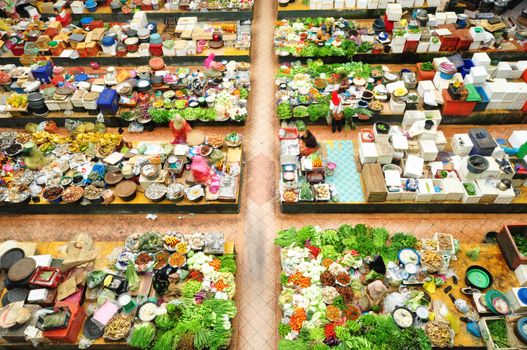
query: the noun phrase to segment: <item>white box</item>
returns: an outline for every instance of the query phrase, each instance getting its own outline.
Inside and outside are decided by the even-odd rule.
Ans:
[[[402,190],[401,194],[399,195],[401,196],[400,200],[403,201],[414,201],[416,197],[417,193],[417,191],[406,191],[405,188],[407,179],[405,178],[401,178]]]
[[[516,83],[508,83],[504,93],[503,102],[508,104],[503,106],[507,107],[502,109],[511,109],[511,104],[517,100],[520,93],[521,88],[517,87]]]
[[[520,60],[522,61],[518,61],[517,64],[518,69],[522,71],[522,74],[527,68],[527,60]]]
[[[418,142],[419,146],[420,155],[424,160],[425,161],[433,161],[437,158],[438,152],[438,150],[434,141],[429,139],[425,139],[419,138]]]
[[[478,84],[484,84],[488,76],[486,68],[483,66],[475,66],[470,69],[470,71],[469,75],[472,79],[473,83]]]
[[[463,195],[462,202],[465,203],[479,203],[479,202],[481,198],[482,197],[481,192],[475,181],[462,181],[462,184],[473,184],[476,194],[474,195],[469,195],[464,187],[463,191]]]
[[[512,132],[512,133],[508,140],[508,141],[513,148],[518,148],[527,142],[527,130],[516,130]]]
[[[523,288],[512,288],[512,289],[505,294],[505,295],[513,313],[527,313],[527,304],[523,303],[518,296],[518,292]],[[519,265],[515,270],[515,274],[519,282],[520,286],[524,287],[527,283],[527,265]]]
[[[387,7],[390,2],[389,0],[379,0],[378,7],[380,9],[386,9]]]
[[[412,155],[408,155],[407,159],[405,161],[404,165],[403,176],[409,178],[418,178],[422,176],[423,171],[424,161],[422,158]]]
[[[494,203],[494,202],[498,195],[498,191],[495,185],[494,185],[487,183],[487,179],[478,179],[477,178],[476,183],[481,192],[482,198],[480,199],[480,203]]]
[[[419,179],[418,182],[418,191],[416,195],[415,201],[418,202],[428,202],[432,200],[434,194],[434,190],[433,183],[431,179]]]
[[[444,151],[445,148],[447,143],[446,137],[442,131],[437,131],[435,139],[435,143],[438,150],[440,152]]]
[[[428,17],[428,22],[427,20],[426,26],[430,28],[433,28],[437,26],[437,22],[435,14],[430,13]],[[430,3],[430,1],[427,2]]]
[[[463,196],[464,192],[465,194],[464,188],[461,182],[458,178],[445,178],[444,180],[443,178],[443,183],[445,191],[447,194],[447,196],[445,200],[452,201],[458,201],[462,200]]]
[[[345,7],[349,9],[355,8],[356,5],[356,1],[354,0],[345,0]]]
[[[451,142],[451,146],[452,150],[456,155],[461,156],[468,156],[474,145],[473,144],[468,134],[456,134],[452,137]]]
[[[512,70],[510,73],[509,78],[509,79],[513,80],[520,79],[522,75],[524,70],[521,70],[518,66],[518,64],[514,62],[510,62],[509,64]]]
[[[442,201],[446,200],[447,196],[447,193],[444,188],[443,180],[441,179],[432,179],[433,188],[432,189],[433,194],[432,195],[432,201]]]
[[[71,3],[70,6],[73,14],[83,14],[85,7],[84,3],[81,1],[76,0]]]
[[[433,81],[429,80],[423,80],[418,82],[417,91],[420,97],[423,97],[426,90],[427,91],[431,91],[435,90],[435,87]]]
[[[498,63],[494,77],[497,78],[509,79],[510,73],[512,73],[512,69],[509,63],[507,62],[503,62],[503,61]]]
[[[396,114],[400,114],[404,113],[406,107],[406,103],[404,102],[400,103],[395,101],[392,99],[390,99],[389,104],[391,111]]]
[[[435,15],[435,17],[437,25],[441,25],[446,23],[447,16],[445,12],[436,12]]]
[[[485,93],[491,102],[502,102],[505,95],[506,87],[498,82],[494,81],[496,82],[492,82],[486,83],[483,87]]]
[[[406,136],[402,135],[395,134],[391,136],[391,140],[394,151],[404,151],[408,150],[408,140]]]
[[[423,7],[424,5],[424,0],[414,0],[414,2],[413,6],[416,7]]]
[[[368,1],[369,0],[357,0],[356,4],[356,8],[359,9],[367,9]]]
[[[482,42],[480,41],[472,41],[469,47],[469,50],[476,50],[480,48]]]
[[[473,41],[477,41],[480,42],[485,40],[486,34],[485,30],[480,26],[473,26],[475,27],[470,27],[469,31]]]
[[[394,51],[394,46],[402,46],[403,50],[406,42],[407,38],[406,36],[394,36],[393,35],[391,44],[392,48],[392,51]],[[401,51],[399,52],[402,52],[402,48]]]
[[[419,41],[421,38],[421,34],[420,32],[418,33],[407,33],[406,37],[408,41]]]
[[[440,41],[436,43],[435,43],[431,40],[428,48],[428,52],[439,52],[441,46],[441,42]]]
[[[334,8],[337,9],[344,9],[345,7],[345,1],[343,0],[335,0],[334,3]]]
[[[386,200],[388,201],[392,201],[401,200],[402,188],[398,187],[398,188],[391,187],[391,191],[390,191],[387,186],[387,195]],[[395,189],[397,189],[397,191],[392,191]]]
[[[419,53],[423,53],[428,51],[428,48],[430,44],[431,43],[427,42],[420,41],[417,47],[416,52]]]
[[[494,203],[499,204],[510,204],[515,197],[515,194],[513,188],[510,188],[505,191],[497,190],[498,195],[497,196],[494,202]]]
[[[359,157],[361,164],[372,163],[376,163],[378,159],[378,155],[377,151],[376,144],[372,142],[367,142],[363,143],[359,143]]]
[[[429,7],[438,7],[440,3],[441,0],[427,0],[427,3]]]
[[[446,12],[446,19],[445,24],[455,24],[457,21],[457,14],[454,12]]]
[[[392,3],[387,5],[386,13],[388,21],[398,21],[401,19],[402,15],[402,8],[400,4],[396,3]]]
[[[483,66],[486,68],[488,68],[490,66],[491,60],[487,53],[483,52],[478,52],[473,54],[472,60],[474,64],[474,66]]]
[[[432,131],[437,131],[437,129],[440,124],[442,119],[441,112],[438,110],[424,110],[425,119],[427,120],[431,120],[435,123],[434,124],[431,130]]]
[[[414,0],[397,0],[398,3],[404,8],[410,8],[414,6]]]
[[[369,0],[367,6],[368,9],[377,9],[379,4],[379,0]]]
[[[523,264],[520,264],[514,271],[514,272],[517,278],[520,285],[520,286],[524,287],[527,286],[527,265]]]
[[[423,111],[417,110],[409,110],[404,112],[404,114],[402,124],[402,128],[406,130],[407,130],[416,122],[425,120],[425,115]]]
[[[387,142],[375,142],[377,149],[378,156],[378,160],[377,162],[381,164],[389,164],[392,162],[393,158],[394,150],[392,146],[389,142],[385,141]]]

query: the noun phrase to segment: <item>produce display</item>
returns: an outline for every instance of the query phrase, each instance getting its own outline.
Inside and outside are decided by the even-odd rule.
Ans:
[[[134,131],[154,124],[165,124],[177,114],[189,121],[216,122],[231,120],[243,123],[247,117],[247,104],[250,88],[249,63],[232,61],[228,62],[208,61],[204,67],[166,67],[161,58],[147,65],[134,68],[119,68],[111,67],[87,72],[83,69],[57,67],[46,61],[26,67],[17,67],[11,64],[0,66],[0,71],[6,78],[3,85],[16,92],[7,94],[4,111],[16,116],[25,112],[38,116],[43,116],[50,112],[68,111],[87,112],[94,115],[100,112],[106,115],[119,115],[123,125],[131,124]],[[53,83],[53,87],[43,84],[36,72],[42,67],[49,68],[47,79]],[[99,92],[89,91],[94,89]]]
[[[433,20],[424,8],[414,12],[410,11],[403,17],[401,4],[388,4],[385,19],[351,21],[345,18],[321,17],[314,17],[291,19],[284,19],[277,21],[274,34],[275,48],[275,53],[280,56],[307,57],[346,57],[350,59],[357,54],[374,53],[372,54],[414,52],[463,51],[492,48],[515,51],[519,50],[519,43],[515,44],[516,40],[507,43],[501,32],[493,37],[494,28],[486,21],[478,25],[474,25],[466,21],[461,25],[456,26],[457,15],[453,12],[436,12]],[[498,16],[494,16],[496,23],[503,28],[508,24]],[[453,16],[454,20],[446,19]]]
[[[121,57],[126,58],[149,57],[194,56],[212,53],[242,55],[247,54],[251,41],[251,21],[228,20],[222,21],[202,21],[191,15],[173,18],[165,23],[149,19],[145,11],[137,11],[128,22],[111,21],[111,25],[107,25],[102,21],[87,16],[73,26],[71,15],[66,13],[64,17],[50,17],[50,19],[3,19],[0,23],[3,32],[0,37],[6,44],[1,57],[9,57],[27,55],[42,57],[48,56],[73,59],[87,57]],[[95,0],[88,2],[96,4]]]
[[[48,345],[50,341],[74,343],[85,348],[95,344],[99,346],[122,346],[128,343],[132,348],[164,350],[172,348],[185,349],[229,349],[233,334],[232,321],[237,312],[236,305],[233,299],[236,293],[235,276],[237,268],[232,242],[226,241],[222,233],[215,232],[207,233],[177,234],[178,243],[190,245],[190,240],[200,236],[204,243],[198,250],[195,246],[181,253],[184,261],[176,266],[167,265],[166,256],[172,253],[163,249],[163,244],[172,233],[147,232],[128,236],[123,248],[115,247],[121,253],[105,257],[111,265],[106,267],[98,263],[87,268],[72,267],[68,265],[50,268],[51,258],[35,269],[35,261],[31,258],[25,259],[34,262],[29,273],[39,277],[31,279],[30,285],[18,285],[18,291],[33,288],[20,303],[5,299],[1,309],[0,332],[9,339],[8,344],[32,341],[35,346],[39,344]],[[78,235],[67,245],[66,259],[72,260],[75,255],[81,253],[89,261],[96,259],[99,249],[88,235]],[[9,337],[12,332],[20,331],[41,330],[38,336],[30,335],[25,339]],[[59,273],[56,285],[42,289],[42,285],[55,273]],[[14,324],[6,321],[6,317],[16,319],[15,328],[11,328]],[[15,265],[24,258],[23,254],[11,262]],[[73,289],[64,287],[73,280]],[[145,267],[146,260],[156,262]],[[18,314],[23,316],[12,318]],[[39,273],[42,268],[45,273]]]
[[[125,142],[121,134],[107,132],[102,124],[84,123],[72,123],[69,134],[58,133],[53,122],[45,122],[40,125],[27,124],[25,131],[7,131],[0,133],[0,162],[2,166],[0,181],[0,198],[2,202],[13,204],[26,204],[31,202],[68,203],[81,202],[87,204],[107,203],[132,201],[140,188],[144,193],[144,197],[152,202],[176,203],[183,200],[206,203],[212,201],[235,201],[238,195],[241,164],[239,145],[230,144],[232,134],[214,136],[225,140],[231,146],[215,144],[219,148],[211,148],[203,136],[194,139],[194,145],[147,142],[141,142],[135,145]],[[191,174],[195,174],[192,182],[181,181]],[[201,152],[204,148],[209,148],[206,155]]]
[[[278,300],[282,313],[278,326],[279,339],[279,349],[414,349],[418,350],[457,346],[456,340],[475,339],[470,335],[479,320],[485,343],[507,348],[509,342],[511,330],[502,316],[510,312],[508,301],[502,293],[487,286],[478,290],[458,286],[457,280],[465,269],[469,288],[474,277],[470,270],[479,267],[473,266],[467,269],[464,264],[453,266],[451,261],[456,259],[457,248],[452,252],[449,245],[442,244],[447,237],[450,242],[454,242],[451,235],[438,233],[432,238],[419,239],[408,233],[396,233],[390,236],[387,229],[370,227],[361,224],[354,226],[346,224],[336,229],[323,229],[313,226],[306,226],[299,229],[292,228],[278,232],[274,243],[280,247],[281,269],[281,291]],[[489,309],[469,305],[466,300],[454,297],[460,287],[462,293],[475,300],[482,297],[500,307]],[[479,319],[481,315],[499,315]],[[493,343],[485,335],[488,330]],[[460,314],[464,324],[459,323]]]

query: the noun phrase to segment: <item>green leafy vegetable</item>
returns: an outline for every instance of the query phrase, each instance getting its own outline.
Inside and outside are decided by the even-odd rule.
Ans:
[[[150,349],[153,340],[155,336],[155,327],[150,323],[142,323],[134,327],[130,340],[130,346],[135,348],[144,349],[142,350]]]

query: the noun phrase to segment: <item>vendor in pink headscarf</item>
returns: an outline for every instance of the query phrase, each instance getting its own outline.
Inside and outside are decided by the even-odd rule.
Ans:
[[[171,121],[170,119],[169,126],[171,131],[174,137],[172,144],[177,144],[186,143],[187,135],[192,129],[188,122],[181,117],[180,115],[176,115]]]
[[[342,103],[337,91],[332,91],[332,97],[330,103],[330,114],[331,118],[332,132],[335,133],[335,131],[341,132],[342,129],[345,124],[345,121],[343,111]]]
[[[199,184],[208,184],[211,179],[211,169],[208,164],[207,160],[201,156],[194,156],[191,163],[190,168],[195,181]]]

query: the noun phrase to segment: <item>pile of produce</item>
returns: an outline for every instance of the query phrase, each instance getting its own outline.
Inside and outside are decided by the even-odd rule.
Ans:
[[[388,291],[382,282],[387,269],[386,263],[396,261],[401,250],[417,248],[420,244],[414,235],[399,233],[392,236],[383,228],[373,228],[362,225],[343,225],[337,230],[325,230],[312,226],[307,226],[297,230],[293,228],[279,232],[275,242],[281,249],[281,261],[282,269],[281,278],[282,290],[279,297],[279,302],[283,315],[278,326],[280,336],[279,349],[356,349],[423,350],[432,349],[432,344],[423,329],[416,327],[412,320],[407,325],[403,318],[395,319],[391,313],[400,308],[383,300]],[[410,291],[404,303],[404,307],[410,309],[429,305],[423,293],[418,291]]]

